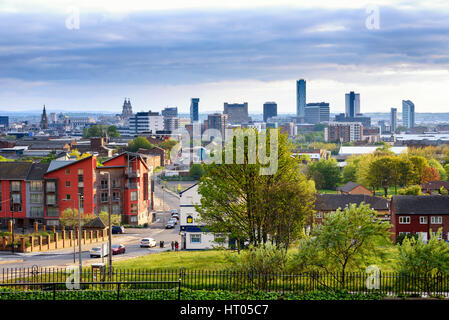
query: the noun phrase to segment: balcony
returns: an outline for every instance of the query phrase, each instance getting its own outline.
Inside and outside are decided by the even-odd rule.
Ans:
[[[140,188],[139,184],[135,183],[131,183],[129,181],[126,185],[126,188],[129,189],[138,189]]]
[[[127,168],[125,172],[126,175],[130,178],[136,178],[140,177],[140,171],[138,170],[134,170],[131,168]]]

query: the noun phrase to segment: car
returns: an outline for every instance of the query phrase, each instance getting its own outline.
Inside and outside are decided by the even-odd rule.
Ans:
[[[111,247],[112,253],[113,255],[118,254],[124,254],[126,250],[125,246],[122,244],[113,244]]]
[[[140,247],[155,247],[156,245],[156,240],[152,238],[145,238],[141,239],[140,243]]]
[[[172,218],[177,218],[175,219],[179,220],[179,214],[175,213],[176,214],[172,214]]]
[[[170,218],[168,222],[168,223],[172,222],[175,226],[177,223],[177,219],[175,218]]]
[[[108,255],[108,246],[107,244],[102,247],[93,247],[89,252],[91,258],[94,257],[104,257]],[[104,252],[103,250],[104,248]]]
[[[176,209],[172,209],[171,212],[172,217],[174,214],[178,214],[178,210]]]
[[[172,229],[176,226],[175,225],[171,220],[170,222],[168,222],[165,228],[168,229]]]
[[[122,234],[126,231],[125,230],[123,226],[112,226],[111,232],[113,233],[111,234]]]

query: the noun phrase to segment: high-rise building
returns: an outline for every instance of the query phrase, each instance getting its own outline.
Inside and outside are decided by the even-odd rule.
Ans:
[[[403,100],[402,103],[402,120],[403,126],[407,127],[408,128],[413,128],[415,124],[415,106],[413,102],[409,100]]]
[[[324,130],[324,135],[325,141],[336,142],[342,142],[340,143],[348,142],[359,141],[363,140],[363,125],[359,122],[331,122]]]
[[[305,110],[305,114],[304,118],[306,123],[315,124],[323,122],[328,122],[330,117],[330,110],[329,103],[321,102],[319,103],[310,103],[306,104]]]
[[[391,133],[394,133],[396,131],[397,127],[397,108],[391,108],[390,123],[390,129]]]
[[[45,106],[44,104],[43,111],[43,112],[41,116],[41,120],[40,125],[41,129],[48,129],[48,120],[46,112]]]
[[[267,122],[268,118],[277,116],[277,106],[276,102],[267,102],[263,104],[263,118],[264,122]]]
[[[164,130],[168,131],[172,131],[172,132],[176,130],[180,127],[180,122],[178,117],[164,117]]]
[[[207,126],[208,129],[215,129],[219,131],[220,131],[222,140],[223,142],[226,138],[225,135],[225,131],[227,127],[228,121],[228,115],[226,114],[214,113],[208,115]],[[212,140],[215,137],[212,133],[209,138]]]
[[[306,98],[306,81],[303,79],[301,79],[297,81],[296,86],[296,90],[297,108],[296,113],[297,117],[303,117],[305,116]]]
[[[7,116],[0,116],[0,127],[5,128],[5,129],[9,127],[9,117]]]
[[[178,108],[176,107],[168,107],[164,109],[163,109],[161,113],[161,114],[164,118],[173,117],[178,117]]]
[[[248,115],[248,104],[249,103],[245,102],[241,104],[237,103],[232,104],[226,103],[224,103],[224,109],[223,114],[229,115],[228,116],[227,121],[231,124],[240,124],[249,122],[251,119]]]
[[[160,131],[164,130],[164,119],[158,112],[154,112],[148,111],[150,112],[138,112],[129,119],[129,123],[130,131],[135,134],[150,133],[156,133],[156,131]]]
[[[190,113],[190,117],[191,123],[199,121],[199,103],[200,99],[198,98],[191,98]]]
[[[351,117],[351,118],[355,117],[360,114],[360,94],[354,93],[352,90],[351,92],[346,94],[345,97],[345,113],[346,117]]]

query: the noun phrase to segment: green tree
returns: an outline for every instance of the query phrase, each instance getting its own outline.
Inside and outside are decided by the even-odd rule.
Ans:
[[[301,241],[297,252],[294,256],[294,262],[298,271],[316,271],[337,272],[339,276],[335,277],[343,286],[346,280],[345,277],[347,270],[360,270],[361,267],[366,265],[369,258],[377,256],[383,246],[391,241],[389,237],[390,223],[376,220],[376,212],[367,205],[362,203],[359,207],[353,204],[343,210],[340,209],[335,212],[327,214],[323,219],[323,223],[314,227],[310,237]]]
[[[421,186],[419,185],[413,185],[399,190],[398,193],[400,195],[422,195]]]
[[[248,240],[250,244],[257,245],[265,243],[269,240],[269,235],[275,236],[278,230],[284,230],[289,226],[279,227],[287,217],[278,215],[283,214],[287,215],[295,210],[296,217],[304,217],[312,214],[316,190],[312,181],[308,181],[301,172],[301,167],[292,156],[292,145],[284,134],[279,134],[277,145],[277,169],[272,175],[261,175],[260,170],[264,166],[257,161],[249,161],[253,155],[253,150],[248,151],[249,147],[249,140],[245,138],[243,148],[237,145],[237,138],[243,138],[237,134],[229,143],[235,159],[241,156],[241,163],[226,163],[224,154],[217,151],[217,155],[222,157],[223,163],[212,163],[204,166],[206,173],[201,179],[198,189],[201,196],[201,205],[196,207],[202,221],[213,233],[225,233],[239,241]],[[295,184],[299,185],[294,190],[298,193],[297,197],[285,198],[276,194],[285,185],[291,186]],[[296,229],[303,226],[304,219],[297,219],[291,223],[301,225],[293,227]],[[266,142],[267,150],[275,150],[274,146],[270,146],[270,137],[268,132]],[[277,246],[283,245],[282,240],[287,237],[274,237]],[[255,137],[259,142],[261,133],[256,132]],[[242,135],[251,133],[246,129]]]
[[[107,127],[107,133],[109,137],[118,138],[120,137],[120,132],[119,132],[117,127],[114,125]]]
[[[395,158],[390,156],[385,156],[373,161],[370,165],[368,173],[368,183],[374,190],[378,188],[383,188],[384,190],[385,196],[387,196],[389,187],[397,185],[398,179],[397,162]]]
[[[153,143],[152,145],[145,137],[143,137],[140,136],[135,138],[128,143],[128,150],[132,152],[136,152],[140,149],[150,149],[154,147]]]
[[[320,173],[323,179],[323,186],[318,186],[317,181],[315,181],[319,189],[321,187],[327,189],[335,189],[338,183],[340,183],[342,179],[341,172],[336,160],[332,159],[326,160],[322,159],[322,160],[315,162],[311,162],[306,168],[306,173],[308,177],[313,179],[317,177],[316,173]]]
[[[414,175],[412,178],[412,182],[415,184],[420,184],[423,182],[421,181],[425,168],[429,166],[428,162],[425,157],[419,156],[412,156],[408,159],[413,163],[414,171]]]
[[[440,180],[447,180],[448,178],[447,174],[443,166],[442,166],[440,162],[433,158],[428,160],[428,163],[430,167],[436,169],[440,178]]]
[[[111,214],[111,225],[120,225],[121,223],[121,215],[119,214]],[[108,226],[109,222],[109,213],[105,211],[101,211],[99,214],[99,216],[105,225]]]
[[[79,213],[78,209],[68,208],[62,212],[60,216],[59,221],[62,226],[71,227],[73,228],[78,226],[79,224]],[[81,213],[81,225],[83,225],[94,218],[94,215],[90,213]]]
[[[445,241],[441,239],[441,228],[436,234],[430,233],[430,240],[426,243],[420,238],[405,238],[399,247],[398,268],[397,270],[401,273],[409,275],[414,275],[413,282],[420,290],[424,290],[429,294],[435,290],[435,286],[441,285],[436,277],[443,274],[447,275],[449,272],[449,247]]]
[[[190,176],[198,180],[205,174],[205,171],[202,165],[200,164],[192,164],[192,165],[189,172]]]

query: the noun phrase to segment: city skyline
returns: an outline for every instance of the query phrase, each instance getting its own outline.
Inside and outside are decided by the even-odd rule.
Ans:
[[[363,112],[387,112],[392,107],[400,108],[402,100],[411,100],[417,105],[417,111],[430,110],[438,112],[449,110],[449,102],[444,93],[449,84],[447,49],[449,25],[449,3],[441,1],[361,1],[357,3],[323,1],[318,4],[303,4],[285,0],[277,2],[265,0],[254,4],[249,1],[217,1],[213,4],[195,1],[175,1],[168,4],[144,4],[134,1],[119,5],[96,0],[73,7],[74,1],[4,1],[0,5],[0,35],[3,40],[0,56],[0,111],[40,109],[44,103],[49,109],[119,111],[123,97],[130,97],[136,112],[176,105],[181,113],[188,113],[192,96],[201,98],[201,112],[220,110],[223,102],[237,103],[248,102],[249,113],[261,112],[265,101],[276,101],[279,113],[296,113],[296,80],[307,80],[307,101],[329,101],[332,113],[345,112],[345,93],[354,91],[361,94]],[[379,27],[372,29],[365,26],[374,6],[379,16]],[[79,28],[67,28],[67,20],[78,12]]]

